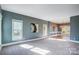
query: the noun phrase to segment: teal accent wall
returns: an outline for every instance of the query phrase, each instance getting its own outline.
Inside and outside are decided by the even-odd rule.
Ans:
[[[72,40],[79,41],[79,15],[77,16],[72,16],[70,19],[70,39]]]
[[[3,31],[2,35],[2,39],[3,37],[2,42],[3,44],[13,42],[12,39],[12,19],[21,20],[23,20],[23,38],[27,38],[25,40],[31,39],[39,37],[42,37],[43,33],[43,24],[47,24],[49,28],[49,25],[48,25],[50,22],[39,19],[32,17],[19,14],[7,11],[3,10],[2,11],[3,18],[1,19],[3,19],[2,24],[3,24],[2,27],[2,33]],[[37,33],[32,33],[31,30],[31,26],[30,25],[31,23],[35,23],[39,25],[39,32]],[[48,27],[48,34],[50,30]]]
[[[2,32],[2,26],[1,28],[2,22],[1,24],[2,20],[2,16],[1,11],[1,5],[0,8],[0,44],[1,46],[2,40],[2,34],[1,36]],[[0,48],[1,48],[2,47],[0,47]]]

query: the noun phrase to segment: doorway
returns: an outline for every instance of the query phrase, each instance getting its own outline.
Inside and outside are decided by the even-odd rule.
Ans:
[[[47,36],[47,24],[43,24],[43,36]]]
[[[13,18],[12,23],[12,40],[14,41],[18,40],[22,40],[23,38],[23,21],[21,20],[14,20]]]

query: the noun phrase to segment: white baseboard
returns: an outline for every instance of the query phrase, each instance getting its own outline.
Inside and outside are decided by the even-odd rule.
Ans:
[[[49,36],[45,37],[33,39],[26,40],[14,42],[3,44],[1,45],[0,50],[3,46],[7,46],[16,44],[23,43],[31,41],[39,40],[47,38]],[[79,43],[79,41],[70,40],[66,40],[68,41],[76,43]]]
[[[70,42],[79,43],[79,41],[69,40]]]
[[[45,38],[47,37],[41,37],[43,38],[38,38],[34,39],[26,40],[14,42],[3,44],[0,46],[4,47],[2,46],[7,46],[17,44],[27,42],[31,41],[40,40]]]

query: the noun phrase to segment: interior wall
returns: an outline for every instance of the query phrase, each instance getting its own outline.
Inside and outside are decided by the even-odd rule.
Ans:
[[[12,19],[21,20],[23,20],[23,38],[27,40],[27,39],[31,39],[39,37],[42,37],[43,33],[42,30],[43,32],[43,24],[47,24],[48,25],[48,23],[50,22],[42,20],[32,17],[28,16],[26,16],[19,14],[7,11],[3,10],[2,11],[3,19],[3,24],[2,26],[3,28],[2,27],[3,31],[2,35],[3,33],[2,38],[3,36],[2,42],[3,44],[11,42],[13,42],[12,39]],[[30,24],[33,23],[40,25],[39,26],[39,32],[35,33],[33,33],[31,32],[31,28]],[[49,27],[48,29],[48,33],[49,31]],[[48,28],[49,26],[47,26]]]
[[[2,22],[2,16],[1,9],[1,5],[0,8],[0,44],[1,46],[2,35],[1,31],[2,33],[2,26],[1,28]]]
[[[58,29],[57,24],[53,23],[52,22],[52,26],[51,24],[53,32],[57,32]]]
[[[50,23],[50,32],[56,32],[61,31],[60,25],[56,23]]]
[[[66,24],[62,25],[63,24],[60,25],[61,31],[62,33],[66,35],[70,35],[70,24]]]
[[[2,14],[1,5],[0,8],[0,52],[1,50],[2,46],[1,48],[2,42]]]
[[[77,16],[72,16],[70,19],[70,39],[73,40],[79,41],[79,15]]]
[[[53,35],[51,34],[55,31],[53,31],[53,26],[57,25],[52,23],[53,22],[48,22],[48,35]]]

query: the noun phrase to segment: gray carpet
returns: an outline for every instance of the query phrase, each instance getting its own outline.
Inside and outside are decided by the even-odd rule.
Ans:
[[[45,40],[40,40],[28,42],[20,44],[14,45],[3,47],[1,53],[0,51],[0,55],[79,55],[79,44],[78,43],[74,43],[66,41],[53,40],[43,39]]]

